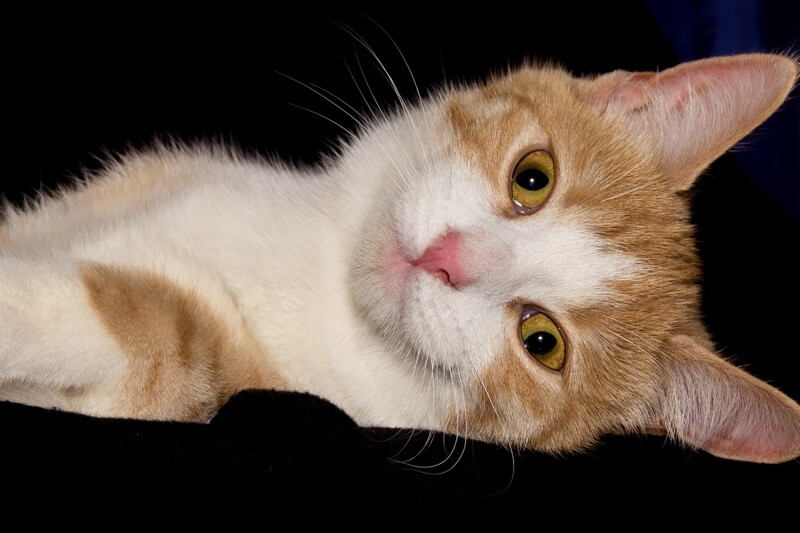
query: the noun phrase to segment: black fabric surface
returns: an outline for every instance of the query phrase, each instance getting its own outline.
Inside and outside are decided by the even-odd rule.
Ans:
[[[428,434],[357,428],[340,410],[312,396],[256,391],[238,394],[209,425],[95,419],[10,404],[0,406],[4,435],[0,462],[7,488],[3,507],[13,515],[31,509],[34,524],[130,525],[163,524],[269,528],[342,523],[362,526],[379,523],[395,526],[510,526],[523,521],[582,523],[588,521],[634,525],[657,520],[659,525],[710,520],[723,523],[759,518],[764,526],[797,517],[799,463],[775,466],[725,461],[670,445],[659,438],[612,437],[590,452],[558,458],[529,452],[515,453],[486,444],[434,435],[428,444]]]
[[[0,467],[3,517],[23,517],[30,525],[207,525],[243,529],[296,528],[309,524],[393,527],[537,526],[554,520],[563,525],[601,521],[642,526],[758,518],[762,525],[785,517],[797,524],[800,462],[760,466],[721,460],[665,442],[663,438],[609,436],[590,452],[554,457],[410,430],[362,429],[329,403],[307,395],[255,391],[239,394],[207,425],[98,419],[5,403],[0,404]],[[335,22],[352,28],[375,49],[407,98],[415,91],[391,38],[355,9],[293,7],[267,15],[233,9],[185,12],[149,11],[141,6],[125,13],[27,13],[14,16],[4,40],[9,119],[2,191],[13,203],[100,164],[94,156],[147,144],[157,136],[171,135],[184,140],[215,138],[230,141],[249,153],[276,154],[295,162],[314,162],[342,131],[316,112],[352,129],[353,118],[281,74],[321,86],[362,110],[366,107],[347,68],[363,86],[362,66],[378,101],[389,105],[395,99],[370,55]],[[716,163],[698,184],[693,205],[704,269],[703,313],[722,352],[796,399],[800,398],[796,338],[799,260],[794,256],[800,235],[797,225],[726,156]],[[618,7],[532,4],[519,11],[472,11],[458,6],[433,12],[428,7],[409,5],[364,9],[398,43],[424,93],[444,82],[474,81],[531,57],[556,60],[580,74],[625,69],[662,69],[676,63],[674,54],[644,5],[635,2]],[[757,142],[770,142],[769,129],[762,129]],[[782,163],[765,159],[763,172]]]

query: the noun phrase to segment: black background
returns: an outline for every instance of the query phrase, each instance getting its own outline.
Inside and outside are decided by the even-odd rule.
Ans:
[[[347,27],[372,46],[405,97],[414,99],[415,90],[399,48],[424,95],[445,83],[473,82],[530,58],[556,60],[580,75],[617,69],[654,70],[674,65],[678,60],[644,5],[634,1],[615,8],[532,2],[513,11],[412,5],[354,8],[287,6],[269,13],[230,6],[174,11],[137,5],[127,11],[16,13],[7,17],[3,43],[6,136],[2,190],[13,203],[99,166],[104,154],[146,145],[158,137],[223,140],[254,154],[274,155],[299,164],[316,162],[343,131],[318,113],[352,130],[353,118],[286,75],[336,95],[360,110],[376,107],[361,96],[367,83],[383,107],[397,103],[376,62]],[[505,450],[479,443],[405,431],[361,430],[331,405],[303,395],[256,392],[239,395],[207,426],[93,419],[8,404],[0,405],[0,459],[6,487],[5,515],[36,509],[36,521],[125,523],[159,521],[258,526],[292,525],[335,519],[354,524],[448,526],[517,523],[528,528],[552,519],[565,523],[600,517],[623,523],[686,521],[691,510],[709,519],[796,517],[800,462],[769,466],[724,461],[650,437],[609,437],[591,452],[561,457]],[[703,309],[707,324],[723,353],[796,399],[800,397],[797,356],[798,226],[767,195],[755,188],[729,155],[714,164],[697,185],[693,208],[704,267]],[[781,161],[764,161],[764,173]]]

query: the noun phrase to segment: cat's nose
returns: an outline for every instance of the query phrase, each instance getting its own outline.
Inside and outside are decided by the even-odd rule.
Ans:
[[[421,268],[445,282],[457,288],[465,282],[465,274],[459,260],[459,256],[461,252],[461,235],[454,232],[449,232],[429,245],[419,258],[411,262],[413,266]]]

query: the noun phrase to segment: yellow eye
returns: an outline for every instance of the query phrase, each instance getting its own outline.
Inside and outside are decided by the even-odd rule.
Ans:
[[[547,367],[554,370],[561,370],[565,362],[565,344],[558,326],[546,315],[537,311],[528,311],[523,316],[520,328],[522,341],[528,352],[538,361]]]
[[[527,214],[538,208],[546,201],[553,187],[555,175],[553,158],[547,150],[537,150],[527,154],[518,162],[513,172],[511,183],[511,195],[513,203],[520,213]]]

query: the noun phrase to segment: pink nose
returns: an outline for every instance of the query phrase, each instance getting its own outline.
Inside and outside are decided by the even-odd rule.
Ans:
[[[459,261],[459,256],[461,249],[461,238],[459,234],[451,232],[433,242],[424,252],[419,258],[411,262],[412,265],[423,269],[452,286],[457,287],[464,282],[464,273]]]

